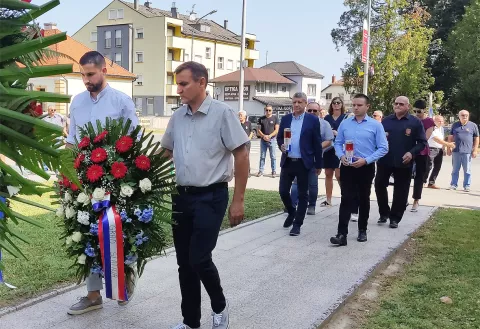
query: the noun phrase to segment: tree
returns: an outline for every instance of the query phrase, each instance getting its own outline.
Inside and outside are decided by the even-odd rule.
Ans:
[[[458,23],[448,39],[447,47],[448,53],[453,60],[458,77],[458,79],[452,89],[452,95],[454,103],[458,105],[458,109],[466,109],[470,111],[472,115],[472,119],[480,119],[480,40],[478,34],[480,30],[480,0],[474,0],[467,8],[462,20]]]
[[[73,65],[62,65],[42,66],[42,60],[62,55],[45,47],[66,40],[66,34],[62,33],[44,38],[39,27],[33,20],[58,5],[60,0],[53,0],[39,6],[16,0],[0,0],[0,149],[2,154],[15,162],[20,169],[25,168],[45,179],[50,178],[43,170],[43,162],[53,170],[60,170],[73,181],[78,182],[73,166],[73,156],[70,150],[60,149],[57,138],[62,136],[62,128],[41,120],[41,113],[36,113],[33,105],[37,102],[69,102],[71,96],[45,92],[27,90],[29,78],[71,73]],[[18,219],[40,226],[27,217],[8,208],[9,198],[45,209],[52,210],[44,205],[35,203],[15,195],[42,194],[53,189],[43,183],[26,179],[23,175],[0,158],[0,213],[0,248],[16,257],[25,257],[14,241],[18,239],[26,242],[26,239],[14,230],[13,224],[18,224]]]
[[[332,38],[337,47],[346,46],[348,51],[356,59],[351,63],[346,63],[342,70],[345,86],[350,92],[362,90],[363,74],[371,74],[368,93],[372,96],[373,108],[389,113],[392,109],[391,103],[396,96],[405,95],[411,98],[426,97],[433,82],[431,75],[425,64],[427,59],[429,46],[433,32],[431,28],[426,27],[426,23],[429,18],[428,13],[421,7],[411,1],[401,0],[373,1],[372,12],[370,55],[371,68],[370,72],[363,72],[363,64],[360,60],[363,21],[366,17],[367,7],[367,0],[346,0],[344,4],[351,9],[342,15],[339,24],[339,28],[332,30]]]

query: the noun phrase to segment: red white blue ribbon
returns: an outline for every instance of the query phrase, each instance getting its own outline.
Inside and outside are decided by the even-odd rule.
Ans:
[[[8,283],[4,282],[3,278],[3,274],[1,270],[0,271],[0,284],[4,284],[7,287],[13,289],[15,289],[18,288]],[[2,253],[0,248],[0,262],[2,258]]]
[[[121,218],[114,205],[104,210],[99,218],[98,231],[103,267],[105,282],[106,297],[115,300],[127,301],[128,299],[126,288],[124,265],[124,257],[123,234]]]
[[[110,193],[106,193],[103,199],[101,200],[96,200],[92,199],[92,205],[94,212],[98,212],[109,207],[110,207]]]

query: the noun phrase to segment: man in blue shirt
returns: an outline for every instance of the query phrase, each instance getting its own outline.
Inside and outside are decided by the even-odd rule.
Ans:
[[[415,116],[409,115],[410,104],[408,98],[404,96],[398,96],[394,103],[394,114],[386,117],[382,122],[387,137],[389,148],[387,155],[380,159],[377,163],[377,173],[375,179],[375,188],[380,216],[378,223],[386,223],[389,218],[391,228],[397,228],[402,218],[407,205],[409,191],[412,173],[413,160],[427,145],[426,137],[424,128],[421,122]],[[388,193],[387,188],[389,184],[389,178],[393,172],[394,178],[394,191],[391,209],[388,203]]]
[[[370,209],[370,198],[372,181],[375,175],[375,162],[388,153],[388,144],[384,130],[381,124],[367,115],[368,110],[370,106],[370,99],[365,94],[356,94],[352,101],[353,111],[354,117],[345,119],[340,125],[334,145],[336,154],[341,160],[340,174],[342,178],[341,183],[341,200],[339,214],[339,221],[337,235],[330,239],[331,243],[336,245],[343,246],[347,245],[348,226],[351,216],[351,204],[357,200],[359,207],[358,227],[359,231],[357,241],[362,242],[367,242],[367,227]],[[344,149],[347,141],[353,142],[353,159],[351,163],[347,158]]]
[[[465,192],[469,192],[471,183],[471,164],[472,158],[476,158],[479,145],[479,133],[478,126],[469,120],[469,112],[465,110],[460,111],[458,116],[460,121],[456,122],[452,125],[450,137],[448,135],[448,142],[455,142],[456,147],[452,151],[448,149],[448,155],[452,155],[452,162],[453,166],[451,183],[449,189],[456,190],[458,185],[460,167],[463,166],[464,174],[464,179],[463,184]]]
[[[280,165],[281,169],[279,191],[283,204],[288,211],[288,215],[283,226],[287,228],[293,225],[289,235],[294,236],[298,236],[305,217],[308,201],[308,176],[313,167],[316,171],[316,176],[320,173],[322,166],[322,149],[321,140],[320,123],[317,117],[309,113],[305,113],[305,109],[307,105],[307,96],[302,91],[294,94],[292,101],[293,103],[293,113],[287,115],[282,118],[277,139],[281,150],[283,152]],[[297,178],[299,200],[297,209],[293,208],[290,192],[294,178]],[[287,127],[291,129],[291,137],[290,150],[287,150],[284,137],[284,131]]]

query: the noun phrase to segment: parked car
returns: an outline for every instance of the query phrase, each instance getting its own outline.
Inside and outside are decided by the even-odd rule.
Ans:
[[[259,119],[263,116],[259,115],[249,115],[247,120],[251,123],[252,130],[253,134],[254,132],[253,139],[261,137],[258,135],[259,125]]]

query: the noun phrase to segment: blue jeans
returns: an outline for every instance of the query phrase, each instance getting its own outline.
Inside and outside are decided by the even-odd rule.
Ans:
[[[463,167],[464,175],[464,179],[463,184],[464,188],[470,187],[471,183],[471,158],[472,160],[471,154],[455,152],[452,152],[452,166],[453,164],[451,186],[458,187],[458,181],[459,177],[460,167]]]
[[[315,168],[312,168],[309,173],[308,176],[308,206],[312,206],[315,207],[318,195],[318,175],[317,177],[316,172]],[[298,203],[298,194],[297,179],[295,179],[292,185],[291,191],[291,195],[292,203],[293,207],[296,208]]]
[[[263,173],[264,172],[265,160],[267,151],[269,149],[271,162],[272,172],[276,172],[276,154],[277,142],[275,138],[270,140],[270,142],[267,142],[262,139],[260,142],[260,157],[259,172]]]

